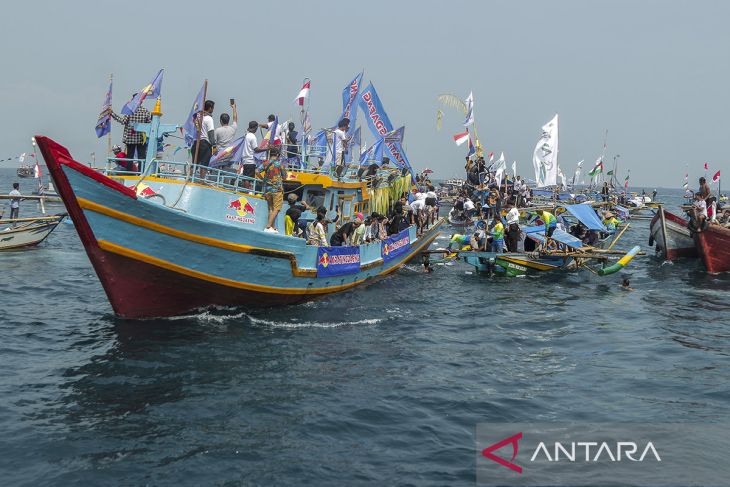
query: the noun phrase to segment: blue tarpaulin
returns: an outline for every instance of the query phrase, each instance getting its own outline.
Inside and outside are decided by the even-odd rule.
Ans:
[[[590,230],[594,230],[606,232],[607,230],[591,205],[585,204],[577,204],[573,205],[569,205],[564,208],[569,212],[585,226]]]
[[[579,248],[583,246],[582,241],[564,231],[557,229],[555,229],[551,238],[558,242],[573,248]],[[528,237],[541,243],[543,243],[545,238],[545,228],[543,224],[539,226],[523,227],[522,231],[526,233]]]

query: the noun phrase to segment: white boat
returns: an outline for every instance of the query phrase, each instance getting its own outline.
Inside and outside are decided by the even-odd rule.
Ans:
[[[42,242],[57,226],[66,215],[66,213],[47,217],[29,218],[25,218],[9,220],[0,220],[0,251],[16,249],[34,246]]]

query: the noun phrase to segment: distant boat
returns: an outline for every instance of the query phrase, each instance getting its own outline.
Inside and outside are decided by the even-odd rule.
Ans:
[[[21,178],[30,178],[34,177],[34,167],[29,165],[23,165],[19,167],[18,168],[16,172],[17,176]]]
[[[698,257],[698,252],[691,233],[688,227],[688,220],[665,210],[663,207],[660,207],[650,223],[650,235],[649,246],[654,245],[656,254],[665,260],[673,261],[679,258],[688,257]]]
[[[12,220],[0,220],[0,251],[17,249],[29,247],[37,245],[47,238],[50,234],[64,218],[67,214],[61,214],[49,217],[27,218]]]

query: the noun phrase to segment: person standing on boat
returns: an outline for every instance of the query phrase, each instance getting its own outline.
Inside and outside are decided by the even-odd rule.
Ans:
[[[19,183],[15,182],[12,186],[13,188],[8,195],[12,197],[10,201],[10,219],[17,219],[19,216],[19,206],[21,199],[21,194],[19,190]]]
[[[345,157],[347,153],[350,137],[347,136],[350,121],[348,118],[344,118],[338,122],[338,126],[334,133],[335,157],[335,173],[337,178],[341,178],[345,169]]]
[[[237,108],[234,100],[231,98],[231,104],[233,121],[230,124],[230,116],[226,113],[222,113],[219,118],[220,126],[214,129],[214,135],[215,145],[218,151],[224,150],[230,146],[234,139],[236,134],[238,117],[237,112]]]
[[[193,159],[193,163],[204,166],[208,166],[210,159],[217,151],[215,144],[216,140],[214,122],[212,116],[215,104],[213,100],[206,100],[204,104],[204,109],[202,113],[202,118],[199,142],[196,140],[191,147],[191,152]]]
[[[495,215],[493,222],[493,226],[491,231],[491,235],[492,239],[490,246],[490,251],[497,253],[502,253],[504,244],[504,234],[505,236],[504,226],[499,218]]]
[[[112,118],[124,126],[122,142],[126,145],[126,153],[128,158],[145,160],[147,151],[146,135],[142,132],[138,132],[133,129],[136,123],[151,123],[151,116],[148,110],[140,104],[132,115],[118,115],[111,110]],[[136,93],[131,97],[133,98],[137,95]]]
[[[273,233],[279,233],[275,226],[275,221],[277,216],[283,205],[283,180],[287,177],[286,172],[279,158],[280,152],[280,145],[275,145],[269,148],[269,159],[263,163],[262,169],[264,174],[263,183],[263,187],[264,197],[267,202],[268,208],[268,215],[267,226],[263,231]]]
[[[256,168],[256,161],[254,157],[256,153],[263,152],[267,149],[259,148],[256,136],[256,132],[259,125],[257,121],[249,121],[248,128],[245,137],[244,146],[242,152],[241,166],[238,173],[250,179],[245,180],[242,185],[246,188],[251,188],[251,181],[255,178]]]
[[[294,122],[289,122],[288,125],[285,139],[287,144],[286,149],[286,156],[288,167],[291,168],[294,166],[298,166],[299,162],[298,133],[295,129],[296,127]]]
[[[543,212],[536,212],[537,216],[542,219],[543,224],[545,228],[545,233],[546,237],[551,238],[554,232],[557,227],[557,220],[555,216],[550,212],[546,210],[541,211]]]
[[[326,218],[326,212],[318,211],[316,217],[315,221],[309,223],[307,229],[307,245],[327,247],[328,244],[324,227]]]
[[[287,199],[289,206],[285,214],[285,234],[289,236],[298,236],[297,233],[302,233],[303,235],[306,231],[306,225],[300,219],[302,213],[310,209],[309,205],[303,201],[297,204],[298,196],[294,192],[287,195]]]

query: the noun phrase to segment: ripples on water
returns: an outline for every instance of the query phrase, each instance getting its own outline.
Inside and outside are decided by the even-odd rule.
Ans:
[[[40,249],[3,255],[3,284],[0,302],[0,421],[3,433],[0,467],[8,484],[57,485],[123,484],[133,485],[241,483],[266,485],[283,484],[348,485],[363,483],[430,485],[474,484],[474,432],[477,421],[709,421],[727,418],[730,276],[707,275],[698,261],[664,265],[651,257],[636,258],[628,270],[634,293],[619,288],[623,273],[603,278],[584,272],[506,280],[470,274],[466,265],[438,266],[428,275],[414,265],[378,283],[302,306],[271,310],[213,309],[181,318],[135,322],[115,319],[71,225],[62,225]],[[624,238],[623,247],[646,244],[648,222],[635,222]]]

